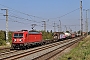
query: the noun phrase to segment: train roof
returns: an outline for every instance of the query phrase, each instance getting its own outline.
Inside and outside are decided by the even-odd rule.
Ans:
[[[41,32],[33,30],[32,30],[27,33],[31,34],[43,34]]]
[[[20,31],[14,31],[14,33],[19,33],[28,32],[28,34],[43,34],[41,32],[34,30],[29,31],[27,30],[22,30]]]
[[[64,32],[53,32],[59,34],[64,34]]]

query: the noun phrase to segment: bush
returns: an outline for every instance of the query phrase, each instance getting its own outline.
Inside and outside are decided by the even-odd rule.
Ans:
[[[5,40],[0,39],[0,47],[2,45],[6,45],[6,44]]]
[[[7,44],[6,43],[6,35],[5,31],[0,30],[0,46],[3,45]],[[9,31],[8,34],[8,40],[11,44],[12,38],[12,31]]]
[[[44,40],[49,39],[53,39],[53,38],[52,34],[54,33],[47,31],[48,32],[42,31],[41,30],[43,37]]]

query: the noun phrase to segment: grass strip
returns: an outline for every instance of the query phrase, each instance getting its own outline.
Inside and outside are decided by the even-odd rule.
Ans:
[[[69,52],[60,57],[59,60],[90,60],[90,36],[88,36],[82,41],[74,48]]]

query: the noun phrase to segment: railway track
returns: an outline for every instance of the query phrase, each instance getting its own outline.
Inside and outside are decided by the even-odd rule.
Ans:
[[[0,48],[0,50],[9,49],[11,49],[9,47],[7,48],[5,47],[3,48],[4,47]]]
[[[63,46],[60,47],[50,52],[43,55],[36,58],[34,59],[37,60],[48,60],[55,56],[56,55],[63,51],[77,42],[79,42],[77,40],[75,41],[68,41],[70,42],[65,44],[64,42]]]
[[[50,52],[36,58],[33,60],[49,60],[50,59],[59,53],[63,51],[67,48],[71,46],[77,42],[78,42],[79,39],[74,39],[76,40],[70,40],[67,42],[60,45],[59,44],[60,48],[59,46],[58,48],[51,51]]]
[[[14,50],[10,51],[5,51],[0,53],[0,57],[2,55],[11,54],[18,51],[19,50]]]
[[[67,40],[54,43],[46,45],[45,45],[38,47],[30,49],[18,51],[12,53],[4,54],[0,55],[0,59],[3,60],[12,60],[10,59],[14,60],[12,59],[26,60],[24,59],[29,60],[34,60],[32,59],[39,60],[43,60],[41,59],[45,60],[46,58],[46,60],[50,58],[56,54],[61,51],[62,51],[70,46],[75,43],[79,41],[78,40],[82,39],[80,38],[76,38],[78,39],[72,39],[74,40],[71,39]],[[55,53],[56,51],[57,53]],[[48,56],[48,57],[47,58],[47,56]]]
[[[6,52],[10,51],[10,47],[0,47],[0,55],[2,52]]]

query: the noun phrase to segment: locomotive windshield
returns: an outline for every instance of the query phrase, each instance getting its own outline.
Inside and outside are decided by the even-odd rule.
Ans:
[[[22,38],[23,37],[23,33],[14,33],[14,38]]]

